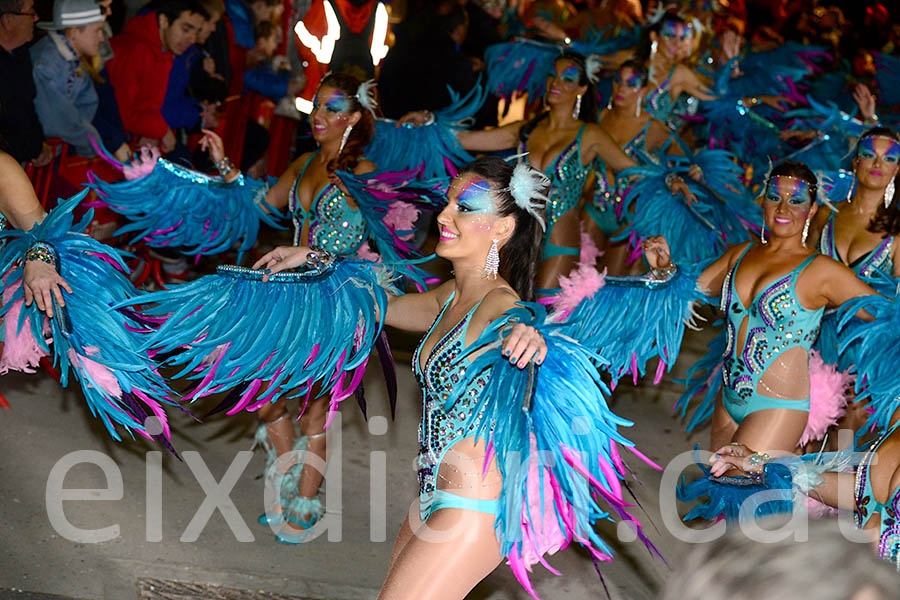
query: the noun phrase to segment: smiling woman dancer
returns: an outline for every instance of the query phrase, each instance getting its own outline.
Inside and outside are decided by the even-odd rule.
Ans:
[[[769,451],[794,452],[806,427],[809,414],[809,350],[818,333],[825,307],[837,307],[855,297],[872,295],[874,291],[845,266],[807,247],[807,232],[819,206],[815,203],[818,180],[804,164],[787,162],[773,168],[765,188],[763,244],[747,243],[731,248],[704,271],[697,283],[704,290],[721,290],[721,308],[725,313],[727,340],[724,358],[722,399],[716,404],[712,422],[711,448],[720,448],[731,442],[760,450],[760,456]],[[695,507],[688,517],[717,518],[726,505],[729,517],[737,516],[741,498],[731,505],[736,490],[750,481],[739,476],[722,480],[706,477],[687,485],[681,497],[686,501],[709,495],[710,503]],[[665,268],[669,262],[669,248],[664,238],[652,238],[645,243],[645,255],[652,268]]]
[[[294,245],[311,246],[339,255],[354,255],[369,237],[365,220],[355,200],[347,193],[335,174],[339,169],[359,175],[375,171],[375,165],[361,154],[374,132],[374,116],[366,104],[369,100],[367,86],[352,76],[335,74],[325,77],[317,91],[311,116],[313,135],[320,148],[302,155],[288,167],[268,193],[265,201],[277,210],[288,208],[294,227]],[[294,427],[283,399],[263,406],[257,411],[264,428],[256,437],[269,449],[270,461],[300,446],[324,460],[326,455],[325,425],[329,403],[326,395],[309,400],[300,423],[302,438],[295,439]],[[323,477],[318,470],[305,465],[299,475],[296,491],[283,511],[276,509],[259,517],[263,524],[276,524],[286,520],[285,529],[275,538],[284,543],[295,543],[299,532],[312,526],[325,511],[317,496]]]
[[[610,444],[618,423],[603,402],[583,411],[585,398],[601,388],[596,384],[581,387],[578,372],[597,374],[590,360],[579,362],[579,351],[572,346],[567,353],[556,346],[560,338],[519,321],[526,311],[515,304],[531,298],[542,230],[545,177],[522,162],[514,167],[497,157],[486,157],[465,167],[450,186],[447,207],[436,217],[441,231],[436,254],[451,261],[455,278],[428,292],[390,297],[384,322],[388,325],[425,334],[413,357],[413,368],[425,398],[419,434],[419,499],[400,529],[380,599],[461,599],[506,557],[519,578],[533,594],[526,571],[545,552],[555,552],[575,537],[598,555],[599,538],[581,528],[603,514],[588,494],[572,500],[573,480],[555,483],[553,496],[545,496],[546,508],[534,494],[545,484],[566,476],[557,471],[531,476],[542,467],[527,460],[517,473],[509,455],[530,448],[559,453],[580,445],[564,431],[576,414],[591,420],[588,452],[603,462],[610,460]],[[312,252],[309,248],[281,247],[264,256],[253,268],[268,268],[271,274],[306,264]],[[617,495],[608,491],[619,486],[606,479],[617,471],[607,462],[591,486],[606,499]],[[496,384],[525,368],[533,369],[535,386]],[[541,392],[555,380],[565,380],[571,401],[559,407],[554,399],[564,390]],[[540,412],[575,411],[548,431]],[[533,407],[524,409],[520,398],[532,399]],[[545,381],[532,361],[548,373]],[[494,345],[503,336],[502,353]],[[571,502],[588,501],[577,510]],[[485,352],[470,352],[473,343]],[[585,471],[569,470],[578,479]],[[312,261],[322,260],[318,252]]]

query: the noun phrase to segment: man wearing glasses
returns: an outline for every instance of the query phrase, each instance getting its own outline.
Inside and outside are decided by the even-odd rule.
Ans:
[[[32,64],[28,50],[22,47],[33,39],[35,21],[39,20],[32,0],[0,0],[0,79],[3,83],[0,88],[0,142],[19,163],[30,162],[39,167],[44,166],[51,161],[51,149],[44,143],[44,135],[34,107],[35,87],[32,77]]]

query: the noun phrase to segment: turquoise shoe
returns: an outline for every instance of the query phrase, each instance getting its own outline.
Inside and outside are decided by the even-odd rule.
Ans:
[[[257,522],[261,525],[268,526],[279,525],[284,522],[283,513],[263,513],[258,517]]]

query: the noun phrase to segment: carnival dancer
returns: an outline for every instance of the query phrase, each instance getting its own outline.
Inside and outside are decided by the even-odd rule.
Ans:
[[[546,110],[533,119],[509,124],[495,129],[478,131],[462,130],[456,133],[460,142],[466,150],[484,152],[518,148],[523,160],[545,173],[552,181],[547,213],[547,225],[543,243],[541,264],[536,281],[538,289],[549,290],[557,288],[559,275],[568,275],[577,262],[581,246],[580,217],[583,191],[589,175],[591,163],[598,158],[615,172],[637,165],[618,146],[612,138],[595,123],[597,113],[596,98],[592,82],[594,75],[581,55],[567,52],[557,58],[547,79]],[[672,180],[671,190],[693,198],[684,181],[679,178]],[[406,115],[403,122],[426,123],[428,111]]]
[[[807,426],[810,406],[809,351],[816,338],[826,306],[838,307],[853,298],[872,295],[874,291],[843,265],[806,247],[810,223],[816,214],[817,177],[803,164],[784,162],[773,169],[766,184],[764,201],[765,227],[760,244],[751,243],[735,246],[705,269],[697,284],[707,290],[721,290],[721,308],[725,314],[727,340],[724,356],[722,399],[716,403],[712,421],[711,448],[719,448],[728,443],[740,443],[749,447],[775,451],[794,452]],[[686,518],[716,518],[722,513],[735,518],[744,498],[764,484],[740,477],[720,479],[704,477],[681,489],[681,498],[687,501],[709,495],[709,503],[696,506]],[[669,262],[669,248],[664,238],[651,238],[645,242],[645,255],[652,268],[664,268]],[[780,478],[773,475],[767,485],[777,487]],[[762,510],[776,511],[779,503],[772,503]]]
[[[11,156],[0,152],[0,281],[2,288],[0,303],[0,375],[12,370],[32,373],[41,359],[53,353],[53,363],[60,365],[60,383],[67,386],[70,368],[81,385],[89,408],[101,420],[114,440],[121,440],[117,427],[158,441],[171,450],[169,429],[164,406],[176,404],[170,399],[174,394],[165,383],[147,353],[140,351],[142,323],[125,312],[109,310],[109,306],[140,295],[123,273],[126,269],[120,253],[82,234],[91,219],[91,212],[79,223],[73,223],[72,213],[87,191],[60,203],[48,216],[42,209],[24,172]],[[155,417],[153,426],[146,421],[149,416]],[[13,229],[4,229],[7,218]]]
[[[526,572],[547,552],[553,553],[574,539],[587,546],[597,558],[608,558],[608,548],[589,526],[596,515],[607,515],[588,494],[579,494],[571,485],[596,467],[611,469],[596,480],[592,490],[622,519],[632,520],[623,509],[618,478],[623,471],[615,448],[614,440],[627,445],[615,431],[618,421],[603,403],[592,355],[544,321],[540,305],[516,305],[531,298],[542,230],[547,178],[521,162],[515,168],[497,157],[487,157],[466,166],[450,187],[447,206],[437,218],[441,233],[437,254],[452,261],[455,278],[428,292],[390,297],[384,323],[425,334],[414,356],[412,365],[423,391],[425,404],[420,430],[419,498],[399,531],[380,598],[461,599],[506,557],[520,581],[536,597]],[[321,257],[309,248],[282,247],[264,256],[255,266],[266,269],[269,277]],[[588,418],[584,444],[568,432],[571,419]],[[589,466],[584,466],[567,451],[568,444],[588,449]],[[536,451],[548,451],[556,457],[555,470],[537,460]],[[524,464],[507,462],[514,452],[529,457]],[[557,401],[560,392],[571,398],[565,404]]]

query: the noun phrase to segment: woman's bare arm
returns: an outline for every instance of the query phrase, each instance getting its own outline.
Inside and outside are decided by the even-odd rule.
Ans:
[[[30,230],[33,226],[41,221],[46,214],[36,196],[30,181],[20,165],[9,155],[0,150],[0,213],[6,216],[12,226],[25,231]]]

